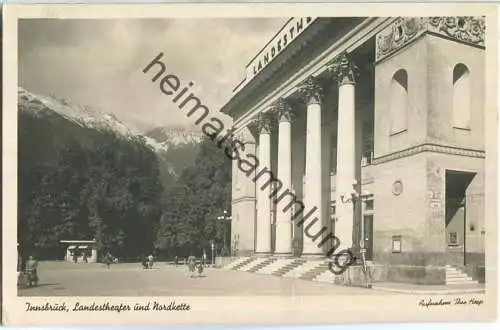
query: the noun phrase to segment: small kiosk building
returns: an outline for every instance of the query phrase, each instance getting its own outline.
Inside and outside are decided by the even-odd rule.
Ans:
[[[94,263],[98,261],[97,257],[96,240],[61,240],[60,243],[65,244],[66,248],[65,260],[71,262],[85,262],[85,257],[88,263]]]

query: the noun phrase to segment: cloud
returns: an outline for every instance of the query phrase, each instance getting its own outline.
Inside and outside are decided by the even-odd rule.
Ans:
[[[165,55],[163,59],[168,71],[178,76],[184,86],[191,80],[194,85],[191,89],[214,113],[229,100],[233,89],[242,79],[246,64],[266,43],[285,22],[285,18],[232,18],[226,19],[130,19],[124,20],[28,19],[19,22],[19,84],[34,93],[51,94],[67,98],[75,102],[92,106],[108,112],[113,112],[120,118],[142,129],[149,129],[157,126],[188,125],[193,123],[159,90],[157,83],[153,84],[150,77],[142,73],[142,69],[162,51]]]

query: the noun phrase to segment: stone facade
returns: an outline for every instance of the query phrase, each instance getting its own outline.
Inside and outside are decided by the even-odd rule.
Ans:
[[[241,171],[239,160],[234,161],[233,178],[232,237],[238,241],[236,254],[247,255],[257,253],[322,257],[332,246],[331,242],[321,245],[311,237],[334,233],[340,241],[339,249],[351,249],[356,256],[364,252],[377,275],[375,279],[426,284],[442,284],[446,281],[445,267],[450,265],[462,269],[475,278],[484,278],[484,161],[485,78],[484,17],[441,17],[421,18],[403,17],[354,19],[316,18],[280,55],[278,71],[271,63],[249,81],[242,84],[222,110],[233,117],[237,138],[244,140],[245,152],[256,155],[261,166],[268,167],[281,186],[272,185],[273,176],[256,179]],[[278,198],[285,189],[305,204],[302,216],[311,209],[311,216],[299,226],[293,216],[296,209],[282,209],[289,202]],[[328,34],[339,26],[348,27],[352,34],[341,43],[335,42],[346,36]]]

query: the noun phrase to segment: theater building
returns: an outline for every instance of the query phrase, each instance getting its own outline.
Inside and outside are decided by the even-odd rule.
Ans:
[[[484,280],[485,244],[485,17],[396,17],[388,18],[366,17],[305,18],[290,19],[268,44],[248,63],[244,78],[221,111],[233,118],[235,137],[245,144],[244,154],[255,154],[261,167],[267,167],[280,181],[283,189],[289,189],[308,209],[315,208],[316,223],[299,225],[292,220],[293,209],[284,210],[269,197],[274,185],[264,187],[266,179],[256,180],[242,171],[235,159],[232,174],[232,240],[237,242],[237,255],[296,259],[323,258],[331,243],[321,246],[303,233],[307,229],[313,235],[325,227],[339,239],[342,248],[350,248],[357,256],[363,247],[374,281],[394,281],[425,284],[448,284]]]

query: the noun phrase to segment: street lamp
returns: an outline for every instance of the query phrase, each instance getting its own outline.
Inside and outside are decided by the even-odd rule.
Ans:
[[[370,194],[367,192],[362,192],[360,198],[362,202],[362,210],[360,220],[361,233],[360,242],[359,241],[361,255],[362,269],[364,274],[365,280],[365,286],[368,288],[372,288],[370,276],[371,277],[370,271],[368,268],[366,260],[366,254],[367,250],[366,250],[365,229],[364,215],[366,202]]]
[[[224,253],[223,253],[224,255],[227,250],[226,240],[227,234],[227,223],[232,220],[232,216],[228,216],[228,211],[226,210],[224,210],[222,216],[218,216],[216,220],[223,221],[224,234],[223,239],[223,249]]]
[[[215,242],[214,240],[210,240],[211,248],[211,250],[212,268],[215,266]]]

